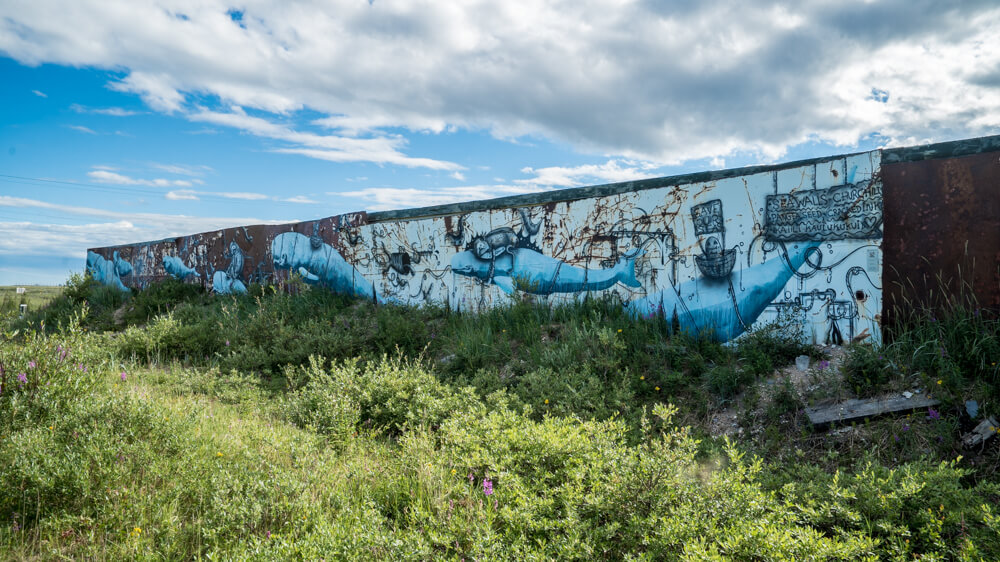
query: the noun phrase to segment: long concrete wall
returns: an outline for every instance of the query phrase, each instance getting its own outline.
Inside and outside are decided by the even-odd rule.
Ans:
[[[203,284],[221,294],[245,292],[249,283],[277,283],[297,274],[309,283],[387,303],[445,305],[455,310],[474,311],[511,302],[529,293],[537,301],[553,304],[609,295],[637,316],[659,316],[692,331],[710,330],[719,340],[729,340],[757,327],[780,320],[801,327],[806,340],[821,343],[847,341],[866,334],[877,340],[882,302],[882,203],[881,152],[875,151],[773,166],[728,170],[401,211],[347,214],[287,225],[244,227],[88,251],[87,270],[98,280],[126,291],[171,276]]]

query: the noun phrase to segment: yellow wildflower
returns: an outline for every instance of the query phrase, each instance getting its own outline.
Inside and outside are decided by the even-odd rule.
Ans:
[[[544,404],[547,404],[545,405],[549,404],[549,400],[547,399],[545,399],[544,402]]]

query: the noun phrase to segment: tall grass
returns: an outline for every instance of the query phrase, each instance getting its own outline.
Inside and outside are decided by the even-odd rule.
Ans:
[[[76,315],[57,319],[58,328],[5,330],[0,338],[0,557],[127,559],[643,559],[1000,559],[1000,523],[995,512],[1000,483],[962,461],[915,460],[887,467],[874,453],[832,470],[803,456],[789,463],[755,456],[734,442],[699,443],[684,422],[723,392],[711,389],[728,370],[749,382],[768,374],[763,355],[777,365],[802,349],[772,333],[753,334],[743,345],[727,346],[673,331],[660,319],[630,320],[612,303],[596,301],[554,310],[524,302],[476,317],[432,310],[379,306],[306,290],[295,296],[261,291],[243,298],[215,298],[181,287],[127,301],[137,313],[109,332],[95,333],[88,306],[115,306],[74,285],[66,300]],[[672,395],[685,409],[665,406]],[[309,352],[331,351],[325,360]]]

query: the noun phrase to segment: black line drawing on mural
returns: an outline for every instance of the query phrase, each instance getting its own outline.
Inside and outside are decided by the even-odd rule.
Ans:
[[[691,214],[696,236],[698,236],[702,254],[694,256],[696,265],[704,276],[713,279],[720,279],[727,278],[732,271],[735,264],[737,252],[737,248],[725,248],[725,229],[722,203],[721,199],[716,199],[691,207]]]
[[[465,220],[468,215],[468,213],[457,216],[457,220],[450,217],[445,217],[444,221],[445,223],[445,237],[453,246],[460,246],[464,243],[465,233]],[[451,224],[453,220],[458,224],[456,232],[452,233],[451,230]]]
[[[539,231],[542,222],[531,223],[527,209],[521,208],[517,210],[520,214],[522,225],[520,232],[516,232],[510,227],[501,227],[494,229],[487,234],[474,237],[467,246],[465,250],[471,250],[477,258],[485,260],[494,260],[505,252],[510,252],[516,248],[526,248],[541,252],[539,248],[533,243],[532,239]]]
[[[765,196],[764,233],[768,240],[778,242],[813,241],[825,241],[851,239],[882,239],[882,188],[880,179],[875,177],[870,180],[848,183],[823,189],[815,189]]]
[[[350,245],[353,246],[357,245],[361,240],[361,235],[356,228],[348,224],[345,224],[345,215],[338,215],[336,218],[336,223],[334,230],[343,234]]]

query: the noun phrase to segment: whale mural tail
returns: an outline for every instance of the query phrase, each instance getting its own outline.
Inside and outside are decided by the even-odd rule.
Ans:
[[[643,255],[644,251],[640,251],[630,256],[620,258],[616,267],[619,271],[617,278],[621,283],[629,287],[638,288],[642,286],[636,277],[635,268],[635,263],[637,259]]]

